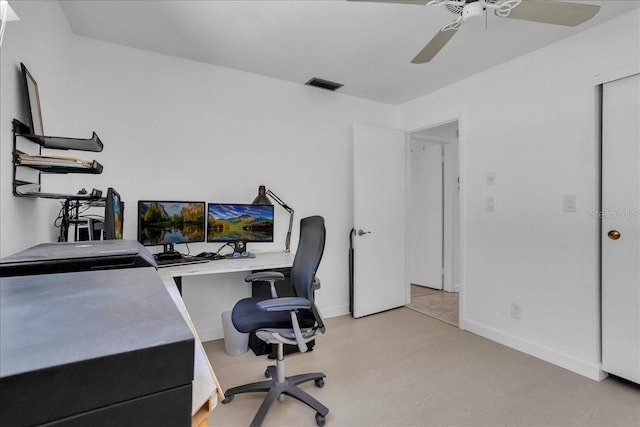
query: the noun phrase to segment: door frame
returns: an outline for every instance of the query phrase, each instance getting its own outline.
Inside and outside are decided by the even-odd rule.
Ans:
[[[466,312],[465,295],[465,284],[466,280],[465,267],[465,256],[466,240],[465,225],[466,221],[465,196],[466,180],[465,176],[464,159],[465,148],[464,113],[446,116],[439,121],[435,122],[430,122],[424,125],[407,130],[405,147],[406,151],[406,172],[407,194],[410,194],[411,182],[410,155],[411,145],[411,135],[420,132],[456,121],[458,124],[458,168],[459,184],[460,188],[458,192],[459,217],[458,219],[459,239],[458,243],[459,253],[459,317],[458,321],[460,329],[466,329],[464,321]],[[409,200],[407,197],[405,210],[407,222],[409,219]],[[410,284],[407,280],[407,301],[410,302]],[[409,262],[406,266],[408,277]],[[407,234],[411,230],[407,230]]]

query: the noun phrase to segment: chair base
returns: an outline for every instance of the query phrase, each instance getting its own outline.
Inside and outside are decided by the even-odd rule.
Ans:
[[[317,387],[322,387],[324,383],[325,374],[321,373],[314,373],[302,374],[284,378],[284,381],[278,383],[277,369],[275,365],[270,365],[266,370],[265,375],[269,380],[239,386],[228,389],[225,393],[225,398],[222,403],[229,403],[233,398],[235,394],[254,392],[268,392],[253,420],[251,426],[256,427],[261,425],[267,412],[275,401],[282,395],[288,395],[307,405],[316,411],[316,422],[318,426],[324,425],[326,415],[330,410],[310,395],[298,387],[297,385],[313,380]]]

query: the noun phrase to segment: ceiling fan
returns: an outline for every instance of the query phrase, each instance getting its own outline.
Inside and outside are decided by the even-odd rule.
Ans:
[[[506,18],[568,26],[576,26],[592,18],[599,11],[600,6],[581,3],[574,3],[557,0],[425,0],[350,0],[354,1],[368,1],[394,3],[402,3],[435,6],[444,6],[451,13],[458,16],[457,18],[443,26],[440,30],[432,39],[418,54],[411,62],[415,64],[422,64],[431,61],[453,36],[464,22],[481,16],[488,10],[493,10],[496,16]]]

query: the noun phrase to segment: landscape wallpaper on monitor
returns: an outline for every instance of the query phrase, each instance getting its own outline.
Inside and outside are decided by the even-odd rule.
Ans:
[[[267,205],[216,204],[209,204],[208,211],[208,241],[228,242],[231,241],[254,242],[271,242],[273,238],[273,206]]]
[[[123,239],[123,222],[122,224],[123,219],[121,213],[122,213],[119,196],[114,195],[113,206],[114,230],[115,228],[115,239]]]
[[[205,204],[201,202],[139,202],[140,227],[140,242],[144,245],[157,245],[173,243],[204,242],[205,232]]]

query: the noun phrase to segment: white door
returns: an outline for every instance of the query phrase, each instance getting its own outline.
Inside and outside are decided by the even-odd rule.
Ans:
[[[354,264],[353,317],[360,317],[404,305],[407,301],[406,262],[405,195],[406,189],[405,134],[399,131],[363,125],[354,125],[354,226],[356,233],[354,240]]]
[[[443,237],[444,233],[443,224],[443,145],[430,143],[419,139],[412,139],[410,157],[410,185],[408,249],[408,270],[410,283],[435,289],[443,289]]]
[[[636,75],[604,84],[603,88],[602,129],[603,134],[602,175],[603,186],[602,193],[602,365],[605,371],[640,384],[640,171],[640,76]]]

